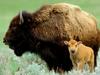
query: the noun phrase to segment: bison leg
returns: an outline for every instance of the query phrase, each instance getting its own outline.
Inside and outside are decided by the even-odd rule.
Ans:
[[[93,48],[94,52],[94,67],[98,66],[97,65],[97,59],[99,48],[98,44],[97,46],[96,44]]]

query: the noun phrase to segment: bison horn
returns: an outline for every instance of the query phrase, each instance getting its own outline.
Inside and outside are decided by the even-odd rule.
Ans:
[[[23,14],[22,16],[23,12],[22,10],[19,14],[20,19],[20,23],[21,25],[24,21]]]

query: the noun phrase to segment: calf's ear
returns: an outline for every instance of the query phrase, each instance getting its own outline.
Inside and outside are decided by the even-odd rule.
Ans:
[[[77,45],[82,44],[82,41],[78,41]]]
[[[68,45],[69,44],[68,41],[64,41],[64,44]]]

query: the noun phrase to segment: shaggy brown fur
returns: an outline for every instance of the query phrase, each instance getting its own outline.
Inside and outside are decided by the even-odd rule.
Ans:
[[[68,50],[64,44],[63,41],[65,40],[69,40],[70,37],[75,39],[74,36],[79,38],[84,44],[93,48],[95,56],[95,66],[96,64],[96,59],[100,42],[99,39],[100,39],[99,36],[100,34],[98,28],[97,30],[97,26],[95,18],[91,15],[82,10],[78,7],[77,6],[65,3],[60,3],[56,4],[46,5],[34,13],[31,13],[23,12],[15,17],[14,17],[6,34],[4,40],[4,42],[10,46],[10,48],[14,49],[15,54],[19,56],[21,56],[24,52],[28,51],[32,52],[37,53],[46,61],[50,69],[52,68],[56,69],[58,67],[68,71],[69,70],[72,68],[72,64],[70,59]],[[65,52],[66,51],[68,52]]]

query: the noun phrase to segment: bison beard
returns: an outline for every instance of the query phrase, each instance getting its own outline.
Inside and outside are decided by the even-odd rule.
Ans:
[[[18,56],[20,56],[27,51],[39,54],[43,60],[45,60],[49,68],[49,69],[53,69],[57,70],[58,69],[62,69],[68,71],[72,69],[72,63],[70,59],[68,49],[63,42],[65,40],[69,40],[69,38],[72,38],[78,40],[73,36],[77,36],[84,44],[93,48],[95,57],[95,67],[96,65],[96,59],[100,43],[100,33],[98,29],[97,30],[96,22],[93,16],[81,10],[80,9],[79,7],[65,3],[59,3],[57,4],[46,5],[41,8],[41,9],[34,13],[23,12],[14,17],[4,38],[4,43],[8,45],[9,45],[10,48],[14,50],[15,54]]]

